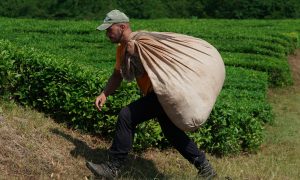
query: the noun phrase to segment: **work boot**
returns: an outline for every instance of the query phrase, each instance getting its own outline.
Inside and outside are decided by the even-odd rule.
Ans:
[[[202,179],[210,180],[217,175],[217,174],[207,159],[206,159],[202,162],[200,161],[198,157],[196,159],[195,157],[194,163],[195,167],[199,170],[198,173],[198,177],[200,177]]]
[[[112,158],[107,161],[103,163],[99,164],[95,164],[91,162],[86,162],[87,167],[91,170],[96,177],[104,177],[110,179],[116,179],[119,174],[123,165],[125,160],[121,159],[112,159]]]

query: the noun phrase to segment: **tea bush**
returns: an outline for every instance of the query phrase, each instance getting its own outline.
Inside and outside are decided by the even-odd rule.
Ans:
[[[204,39],[217,47],[224,57],[226,65],[243,67],[266,72],[270,75],[269,80],[271,86],[283,86],[291,84],[291,78],[286,57],[288,53],[292,52],[298,44],[298,37],[300,26],[300,21],[294,20],[272,20],[267,21],[247,20],[242,21],[230,20],[203,20],[191,19],[187,20],[179,19],[164,19],[160,20],[132,20],[132,29],[144,29],[152,31],[168,31],[186,34]],[[115,60],[115,45],[109,43],[105,37],[104,33],[99,33],[95,29],[100,22],[90,21],[52,21],[24,19],[15,19],[1,18],[0,24],[2,32],[0,38],[6,39],[20,46],[24,46],[33,47],[49,54],[54,54],[60,57],[65,58],[85,66],[91,66],[100,69],[112,68]]]
[[[96,132],[111,138],[113,134],[117,115],[120,109],[141,96],[135,83],[124,83],[121,87],[114,95],[109,97],[107,103],[104,107],[102,113],[97,112],[94,106],[94,100],[104,86],[110,72],[105,69],[101,71],[97,70],[97,74],[93,68],[81,67],[65,59],[61,59],[55,56],[43,53],[34,49],[17,47],[7,41],[0,41],[1,63],[1,72],[5,74],[6,79],[1,79],[1,84],[3,89],[7,90],[14,99],[24,105],[30,105],[51,115],[58,119],[62,119],[74,127],[92,132]],[[257,149],[262,139],[262,123],[270,121],[270,108],[265,101],[257,96],[264,97],[267,86],[267,74],[239,68],[227,67],[227,78],[224,86],[224,90],[220,96],[210,118],[205,126],[198,131],[190,134],[195,140],[197,144],[213,152],[223,154],[232,153],[247,149],[252,150]],[[137,130],[135,141],[135,149],[142,149],[152,146],[165,147],[169,145],[163,136],[157,122],[153,121],[149,121],[140,125]],[[15,75],[9,76],[6,75],[12,73]]]

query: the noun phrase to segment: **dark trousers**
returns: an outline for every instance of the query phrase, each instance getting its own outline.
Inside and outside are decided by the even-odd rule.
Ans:
[[[161,106],[155,93],[153,92],[145,96],[132,103],[126,107],[121,110],[119,114],[118,119],[116,126],[116,133],[111,147],[109,151],[109,155],[116,157],[126,157],[128,153],[131,149],[135,130],[137,125],[145,121],[150,119],[157,118],[165,137],[166,137],[171,144],[179,151],[182,156],[192,163],[194,163],[194,160],[197,156],[201,163],[205,160],[205,156],[204,152],[199,150],[194,142],[181,130],[174,125],[168,117]]]

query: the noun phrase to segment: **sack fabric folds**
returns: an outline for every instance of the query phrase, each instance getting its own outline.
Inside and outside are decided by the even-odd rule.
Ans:
[[[208,118],[223,85],[225,77],[225,69],[223,61],[218,51],[211,45],[207,42],[201,39],[185,35],[167,32],[145,32],[141,31],[132,33],[127,46],[127,50],[131,56],[138,57],[141,62],[151,81],[154,90],[164,110],[173,123],[179,128],[184,131],[193,131],[200,127]],[[131,57],[126,56],[128,60]]]

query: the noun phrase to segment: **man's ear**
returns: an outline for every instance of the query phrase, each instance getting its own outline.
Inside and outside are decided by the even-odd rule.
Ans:
[[[123,24],[121,24],[120,27],[122,30],[125,30],[126,26]]]

